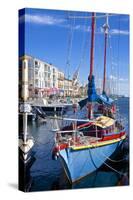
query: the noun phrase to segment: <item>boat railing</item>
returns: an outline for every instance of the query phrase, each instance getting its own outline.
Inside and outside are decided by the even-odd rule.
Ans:
[[[84,146],[89,145],[92,143],[97,142],[102,138],[97,137],[87,136],[83,135],[83,133],[79,133],[81,134],[75,135],[74,134],[70,136],[71,135],[64,135],[62,138],[61,134],[59,138],[56,138],[57,143],[60,144],[67,144],[69,148],[70,147],[73,147],[79,145],[86,145]]]
[[[78,132],[75,130],[68,130],[64,131],[61,130],[57,132],[60,133],[69,133]]]

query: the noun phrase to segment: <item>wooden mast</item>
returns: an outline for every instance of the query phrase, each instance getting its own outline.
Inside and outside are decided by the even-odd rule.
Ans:
[[[94,47],[95,33],[95,19],[96,15],[93,11],[92,16],[91,31],[91,42],[90,57],[90,72],[88,80],[91,81],[92,81],[93,72],[94,66]],[[93,107],[92,102],[88,102],[88,118],[91,119],[93,118]]]
[[[108,13],[106,16],[106,22],[103,26],[105,35],[104,40],[104,67],[103,82],[103,94],[105,94],[106,80],[106,64],[107,50],[107,43],[108,31],[109,27],[108,22]]]
[[[95,34],[94,36],[95,32],[95,18],[96,14],[94,13],[92,13],[92,17],[91,30],[92,31],[91,34],[91,45],[90,60],[90,72],[89,77],[90,81],[92,78],[94,66],[94,40],[95,36],[94,38]]]

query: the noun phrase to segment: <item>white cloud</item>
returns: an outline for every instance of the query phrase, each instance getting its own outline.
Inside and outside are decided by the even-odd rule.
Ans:
[[[56,16],[46,15],[41,15],[29,14],[25,14],[25,16],[21,16],[19,20],[20,22],[20,23],[25,21],[27,22],[36,24],[41,25],[54,25],[59,26],[63,28],[70,28],[70,24],[68,22],[67,24],[67,19],[63,18],[60,18]],[[89,25],[89,27],[81,24],[73,24],[72,26],[73,30],[79,31],[90,32],[91,30]],[[111,29],[109,31],[110,35],[129,35],[129,31],[127,30]],[[103,35],[103,28],[101,27],[96,29],[96,33],[100,34],[102,33]]]
[[[40,25],[54,25],[64,28],[71,28],[76,31],[83,31],[88,32],[90,31],[90,27],[84,26],[86,25],[77,24],[69,25],[71,24],[67,23],[67,19],[61,18],[55,17],[57,16],[43,15],[37,15],[29,14],[25,14],[25,16],[21,16],[19,20],[20,22],[21,23],[25,21],[29,23],[32,23]],[[70,27],[71,26],[73,27]]]
[[[64,23],[66,20],[62,18],[58,18],[53,16],[45,15],[36,15],[26,14],[25,16],[21,16],[20,18],[20,22],[23,22],[25,20],[27,22],[28,22],[41,25],[58,25]]]
[[[113,67],[114,66],[118,66],[118,63],[117,63],[113,61],[112,62]]]
[[[109,78],[113,80],[117,80],[117,77],[112,75],[110,75]]]
[[[128,30],[114,29],[109,29],[109,34],[112,35],[129,35],[129,31]],[[97,29],[96,33],[103,34],[104,32],[103,27],[101,27]]]
[[[122,77],[120,78],[116,76],[112,75],[111,75],[108,77],[112,80],[117,80],[121,82],[125,82],[129,81],[128,78],[124,78]]]
[[[119,81],[124,81],[125,82],[130,81],[126,78],[119,78]]]
[[[83,31],[86,32],[90,32],[90,26],[88,27],[84,25],[76,25],[72,28],[75,30]]]
[[[127,30],[123,30],[115,29],[111,29],[109,32],[110,34],[115,35],[120,35],[118,34],[123,35],[129,35],[129,31]]]

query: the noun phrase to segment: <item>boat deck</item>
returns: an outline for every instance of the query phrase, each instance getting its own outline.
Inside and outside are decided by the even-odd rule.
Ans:
[[[93,143],[94,143],[98,142],[101,138],[89,136],[75,136],[77,137],[73,136],[67,135],[65,137],[61,137],[57,139],[58,145],[61,146],[63,145],[64,146],[66,145],[67,147],[74,146],[81,146],[79,145],[87,146]]]
[[[111,135],[109,133],[109,135],[107,134],[101,137],[85,135],[84,136],[83,132],[74,132],[74,131],[69,134],[67,134],[71,132],[69,131],[63,131],[63,136],[60,131],[56,136],[56,142],[60,148],[60,150],[63,149],[70,147],[75,148],[86,148],[96,146],[101,146],[107,144],[116,142],[126,137],[125,131],[123,130],[116,133],[115,133]]]

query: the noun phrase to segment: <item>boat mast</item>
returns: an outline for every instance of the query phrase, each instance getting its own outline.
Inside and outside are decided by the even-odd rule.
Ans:
[[[94,13],[92,13],[92,19],[91,28],[92,32],[91,33],[91,46],[90,61],[90,73],[89,77],[90,81],[92,78],[94,66],[94,42],[95,36],[94,38],[95,34],[94,36],[95,32],[95,20],[96,14]]]
[[[103,82],[103,89],[102,93],[105,94],[106,94],[105,90],[106,84],[106,64],[107,50],[107,44],[108,32],[109,28],[108,21],[108,14],[106,14],[106,22],[103,26],[105,35],[104,33],[104,67]]]
[[[88,118],[91,119],[93,118],[93,105],[92,103],[94,98],[95,100],[95,91],[94,78],[93,74],[94,66],[94,48],[95,32],[95,23],[96,13],[93,12],[92,15],[91,31],[91,42],[90,57],[90,71],[88,79],[89,83],[88,84],[88,106],[87,104],[88,110]]]
[[[86,102],[82,104],[85,104],[87,107],[87,112],[88,110],[87,117],[90,119],[94,118],[93,117],[93,102],[96,102],[97,100],[97,95],[95,85],[94,77],[93,73],[94,67],[94,50],[95,34],[95,26],[96,16],[96,12],[95,14],[93,11],[92,16],[88,17],[89,16],[85,17],[81,16],[75,17],[74,18],[79,18],[80,19],[84,18],[88,18],[92,20],[91,23],[91,38],[90,55],[90,72],[88,78],[88,98],[84,101]],[[71,19],[74,16],[70,17]],[[86,104],[87,102],[87,106]]]

